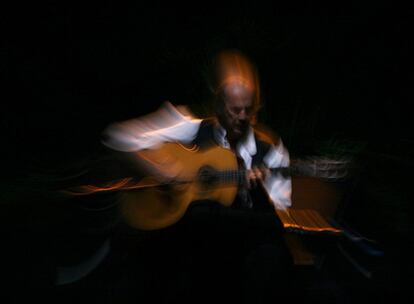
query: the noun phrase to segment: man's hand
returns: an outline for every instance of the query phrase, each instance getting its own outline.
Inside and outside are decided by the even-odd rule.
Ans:
[[[257,185],[263,183],[263,182],[270,174],[270,170],[267,168],[263,166],[259,167],[261,168],[255,167],[254,166],[251,170],[247,170],[246,176],[247,182],[248,187],[249,189],[257,187]]]

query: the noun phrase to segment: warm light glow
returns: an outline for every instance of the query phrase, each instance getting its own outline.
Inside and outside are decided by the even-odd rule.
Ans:
[[[150,183],[148,180],[142,181],[137,181],[132,178],[125,178],[117,181],[109,182],[105,183],[99,186],[93,185],[84,185],[74,188],[70,190],[64,190],[61,192],[71,195],[88,195],[100,192],[103,192],[119,190],[130,190],[144,188],[154,186],[158,186],[159,182],[154,181]]]
[[[243,88],[248,90],[253,95],[253,101],[254,111],[257,111],[260,104],[260,89],[258,73],[255,67],[249,59],[240,52],[232,50],[227,50],[220,53],[217,59],[217,68],[216,81],[215,94],[220,94],[232,87],[242,86]]]
[[[223,87],[229,84],[238,83],[253,91],[256,86],[255,83],[255,77],[254,70],[252,66],[246,58],[237,52],[229,52],[223,52],[219,57],[219,71],[220,87]]]
[[[341,234],[342,230],[336,228],[329,224],[317,211],[309,209],[289,209],[284,210],[276,210],[276,212],[283,225],[285,229],[290,230],[288,229],[310,232],[327,232],[335,234]]]

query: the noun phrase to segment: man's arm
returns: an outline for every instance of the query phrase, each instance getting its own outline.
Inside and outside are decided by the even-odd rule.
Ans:
[[[292,191],[291,178],[289,177],[285,177],[280,174],[271,174],[267,176],[263,183],[264,187],[276,209],[285,209],[291,206],[291,195]],[[280,140],[277,146],[271,146],[269,152],[265,155],[264,160],[264,164],[269,168],[286,167],[290,165],[290,159],[288,151],[284,146],[281,140]]]
[[[102,142],[112,153],[114,158],[125,166],[130,167],[132,172],[144,174],[149,173],[152,175],[159,175],[160,172],[148,160],[143,158],[139,151],[147,149],[155,149],[163,143],[176,141],[186,143],[190,143],[195,137],[198,131],[201,120],[195,119],[187,113],[183,113],[168,102],[157,111],[148,115],[122,122],[112,124],[105,129],[103,133]]]
[[[174,107],[171,103],[167,102],[155,112],[135,119],[112,124],[103,131],[102,142],[106,147],[116,151],[127,152],[136,152],[145,149],[151,149],[156,147],[165,142],[170,142],[177,141],[187,143],[191,142],[195,137],[200,126],[201,120],[194,118],[182,110]]]

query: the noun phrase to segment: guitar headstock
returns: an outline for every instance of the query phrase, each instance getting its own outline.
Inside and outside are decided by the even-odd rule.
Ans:
[[[349,174],[351,162],[351,160],[347,158],[336,158],[338,159],[317,156],[313,156],[302,159],[295,159],[291,160],[290,173],[293,175],[315,177],[323,179],[332,180],[338,180],[346,178]]]

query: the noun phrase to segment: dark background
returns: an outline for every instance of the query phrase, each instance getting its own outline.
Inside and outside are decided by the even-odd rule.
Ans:
[[[31,202],[30,181],[39,176],[57,176],[75,172],[101,152],[100,133],[109,123],[135,117],[155,110],[166,99],[175,104],[187,104],[197,113],[203,113],[209,97],[205,75],[209,61],[218,49],[237,48],[249,56],[257,65],[261,79],[264,105],[260,115],[261,121],[279,132],[293,157],[314,154],[351,154],[362,168],[359,172],[360,183],[347,214],[348,221],[363,233],[378,240],[389,252],[386,266],[381,267],[382,276],[396,278],[411,264],[412,200],[410,174],[413,164],[414,140],[412,134],[412,113],[408,106],[414,96],[411,83],[413,42],[412,35],[413,15],[411,10],[382,3],[365,7],[361,4],[333,5],[322,8],[308,2],[298,7],[290,7],[239,2],[227,6],[204,3],[182,6],[156,4],[141,4],[137,1],[123,4],[102,2],[98,5],[32,4],[23,7],[16,3],[2,10],[1,25],[3,29],[0,68],[3,87],[1,91],[2,191],[2,205],[12,210],[6,222],[11,231],[15,228],[21,232],[44,225],[43,217],[37,219],[38,212]],[[29,224],[18,224],[22,205],[25,209],[23,219],[29,219]]]
[[[134,117],[155,109],[165,100],[178,104],[200,104],[209,98],[204,75],[209,61],[216,51],[228,47],[241,49],[256,62],[261,76],[265,104],[261,116],[263,122],[273,127],[280,133],[291,150],[299,150],[301,142],[340,138],[384,143],[382,148],[393,150],[394,145],[406,145],[410,140],[410,113],[404,105],[412,95],[409,85],[410,55],[413,46],[410,37],[411,13],[384,4],[366,8],[358,6],[344,8],[336,7],[321,9],[308,4],[295,10],[277,6],[263,6],[241,3],[224,8],[211,5],[181,7],[157,5],[131,4],[118,5],[103,3],[98,6],[51,4],[6,10],[2,20],[5,31],[2,52],[2,72],[4,88],[2,119],[11,153],[15,157],[14,147],[30,146],[32,158],[51,158],[59,160],[68,148],[82,156],[95,144],[101,130],[110,122]],[[9,107],[15,107],[18,111],[9,112]]]

